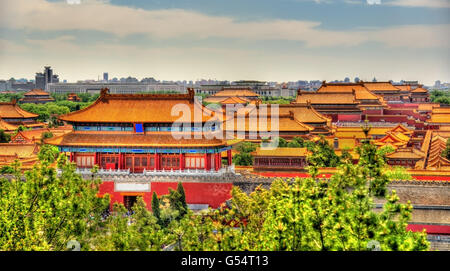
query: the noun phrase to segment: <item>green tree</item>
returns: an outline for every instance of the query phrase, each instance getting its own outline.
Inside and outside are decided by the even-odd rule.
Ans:
[[[237,145],[236,150],[237,152],[242,153],[250,153],[255,151],[257,146],[257,145],[251,142],[250,142],[245,141]]]
[[[244,166],[249,166],[253,165],[253,156],[249,153],[238,153],[233,156],[233,161],[235,165]]]
[[[310,167],[320,168],[321,167],[336,167],[340,162],[340,158],[336,154],[333,148],[329,144],[322,135],[321,138],[316,142],[309,141],[305,144],[308,150],[312,154],[307,157],[307,161]]]
[[[5,133],[4,130],[0,129],[0,143],[7,143],[11,140],[11,136],[10,135]]]
[[[450,138],[448,138],[446,142],[446,147],[443,151],[442,153],[442,157],[447,158],[445,159],[450,159]]]
[[[55,169],[50,167],[51,159],[43,159],[30,170],[22,174],[19,169],[21,165],[15,164],[15,177],[11,179],[0,178],[0,232],[0,250],[65,250],[69,240],[77,240],[81,245],[82,249],[89,249],[90,238],[97,229],[104,209],[109,205],[109,197],[100,198],[96,196],[100,180],[85,180],[75,173],[75,165],[68,162],[65,156],[60,156],[57,164],[62,174],[57,174]],[[42,157],[49,157],[46,155],[38,155]]]
[[[302,148],[303,146],[303,144],[302,144],[297,141],[291,140],[293,141],[288,142],[286,147],[293,148]]]
[[[153,214],[157,219],[158,223],[161,224],[161,213],[159,200],[157,196],[156,192],[153,192],[152,197],[152,201],[151,206]]]
[[[343,149],[341,155],[339,159],[340,161],[345,163],[346,162],[352,162],[353,158],[348,149],[344,149],[344,151]]]
[[[329,180],[318,180],[314,178],[298,179],[291,181],[279,179],[273,182],[269,190],[258,189],[258,197],[250,196],[233,191],[233,195],[230,213],[234,212],[234,216],[240,220],[246,220],[249,226],[253,219],[245,219],[252,217],[256,224],[252,224],[252,231],[244,229],[239,231],[228,230],[231,239],[238,240],[234,244],[237,250],[244,250],[249,248],[249,244],[255,245],[249,249],[258,250],[370,250],[369,242],[373,240],[379,242],[382,250],[427,250],[429,246],[425,233],[414,233],[406,230],[407,221],[411,218],[412,207],[410,203],[406,204],[397,203],[399,199],[394,190],[391,194],[379,192],[385,190],[387,177],[383,175],[384,160],[379,157],[374,146],[366,142],[359,151],[363,161],[356,165],[346,162],[338,166],[338,172]],[[374,197],[386,198],[382,213],[374,212]],[[366,161],[377,161],[368,171]],[[262,206],[262,210],[254,206]],[[216,227],[217,232],[221,226]]]
[[[177,192],[178,192],[180,196],[179,199],[180,211],[180,215],[183,216],[187,213],[188,207],[186,200],[185,191],[183,186],[181,182],[178,182],[177,188]]]

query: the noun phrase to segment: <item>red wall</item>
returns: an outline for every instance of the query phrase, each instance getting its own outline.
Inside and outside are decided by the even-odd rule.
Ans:
[[[363,115],[382,115],[383,113],[383,109],[372,109],[370,110],[365,110],[363,111]]]
[[[391,104],[390,102],[389,107],[394,108],[415,108],[417,109],[419,105],[420,104],[414,103],[407,103]]]
[[[186,196],[186,202],[189,204],[207,204],[212,208],[217,208],[227,200],[231,198],[232,183],[203,183],[185,182],[183,185]],[[111,198],[111,204],[116,202],[123,203],[123,197],[127,195],[137,195],[142,196],[149,209],[151,208],[151,202],[153,191],[159,196],[164,195],[169,193],[169,188],[176,190],[178,183],[176,182],[151,182],[151,192],[114,192],[114,181],[105,181],[100,185],[99,194],[100,196],[108,193]]]
[[[360,114],[354,115],[356,114],[338,114],[337,119],[337,120],[341,122],[344,121],[351,121],[349,122],[359,121],[361,120],[361,116]]]

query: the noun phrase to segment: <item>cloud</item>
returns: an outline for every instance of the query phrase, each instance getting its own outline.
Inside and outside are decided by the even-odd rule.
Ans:
[[[386,5],[394,6],[413,7],[417,7],[438,8],[450,8],[450,0],[394,0],[392,1],[386,2]]]
[[[81,0],[66,0],[67,3],[72,5],[73,4],[80,4],[81,2]]]
[[[442,47],[449,47],[449,40],[443,37],[450,29],[449,25],[422,25],[341,31],[335,31],[320,29],[321,22],[293,20],[275,20],[239,22],[231,17],[223,16],[212,16],[192,11],[177,9],[149,10],[113,5],[106,1],[87,0],[78,5],[69,5],[65,2],[49,2],[42,0],[17,0],[6,2],[4,10],[8,10],[0,19],[0,25],[15,29],[47,31],[90,30],[111,33],[123,39],[132,34],[143,34],[154,39],[163,40],[177,39],[198,40],[209,38],[219,38],[233,40],[258,41],[272,40],[279,41],[295,41],[302,42],[308,47],[356,46],[369,42],[378,42],[393,47],[429,48]]]
[[[381,4],[381,0],[366,0],[367,2],[367,4],[372,5],[380,5]]]

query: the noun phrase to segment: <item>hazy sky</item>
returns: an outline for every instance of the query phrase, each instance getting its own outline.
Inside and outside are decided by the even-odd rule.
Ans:
[[[250,79],[271,81],[318,80],[329,80],[359,77],[364,80],[371,80],[374,76],[379,80],[418,80],[426,84],[433,84],[435,80],[450,81],[450,0],[225,0],[63,0],[0,0],[0,79],[8,79],[12,77],[33,79],[36,72],[43,70],[43,66],[50,65],[59,76],[69,82],[84,79],[95,79],[108,71],[110,77],[154,77],[160,80],[196,80],[202,78],[224,80]]]

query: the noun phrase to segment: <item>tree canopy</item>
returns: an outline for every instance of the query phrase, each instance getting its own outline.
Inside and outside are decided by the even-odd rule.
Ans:
[[[429,246],[425,233],[414,233],[405,229],[412,212],[412,204],[401,204],[395,191],[390,192],[386,189],[390,179],[383,170],[385,163],[383,155],[378,152],[375,146],[366,141],[357,151],[361,158],[357,165],[347,161],[338,164],[338,172],[329,179],[319,179],[313,166],[309,169],[312,177],[292,180],[276,179],[268,189],[258,187],[248,195],[237,187],[233,187],[231,199],[219,208],[195,213],[188,209],[182,184],[159,198],[153,193],[152,212],[148,209],[140,196],[130,212],[121,204],[115,203],[109,213],[110,200],[108,195],[97,197],[100,181],[96,177],[86,180],[75,172],[75,164],[68,162],[66,156],[58,154],[52,146],[43,147],[39,155],[40,162],[30,170],[22,173],[18,162],[13,163],[9,169],[10,178],[0,178],[0,250],[67,250],[67,243],[72,240],[79,242],[82,250],[216,250],[233,251],[256,250],[341,250],[345,251],[362,250],[371,250],[371,243],[379,242],[381,250],[427,250]],[[382,211],[374,212],[374,198],[385,199]],[[55,163],[60,170],[60,174],[52,167]]]

